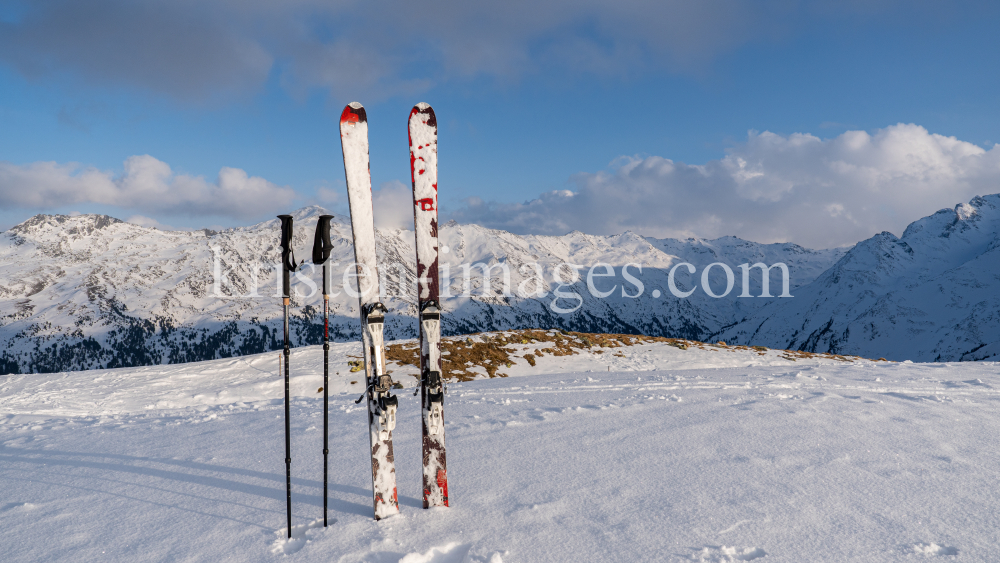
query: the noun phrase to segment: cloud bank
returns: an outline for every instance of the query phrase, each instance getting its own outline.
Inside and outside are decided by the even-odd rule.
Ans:
[[[53,162],[39,162],[23,165],[0,161],[0,208],[50,209],[72,204],[89,203],[111,205],[152,215],[224,216],[239,219],[254,219],[276,208],[286,207],[292,203],[296,193],[290,188],[278,186],[260,177],[251,177],[241,169],[222,167],[215,182],[210,182],[201,177],[173,173],[169,165],[149,155],[128,157],[120,175],[76,164],[60,164]]]
[[[852,244],[885,230],[900,234],[911,221],[980,195],[1000,192],[1000,144],[987,150],[955,138],[933,134],[914,124],[899,124],[874,132],[850,131],[828,140],[805,134],[782,135],[751,132],[745,142],[728,149],[726,157],[696,166],[657,156],[620,158],[606,171],[578,174],[569,180],[574,189],[549,192],[525,203],[505,204],[472,198],[456,209],[442,208],[443,218],[521,233],[561,235],[573,230],[608,235],[631,230],[648,236],[712,238],[731,235],[760,242],[794,242],[814,249]],[[232,168],[222,168],[214,182],[195,176],[174,173],[169,165],[149,155],[127,158],[120,174],[74,164],[43,162],[18,165],[0,161],[0,209],[50,209],[85,203],[110,205],[136,212],[137,221],[156,221],[165,216],[218,216],[251,221],[300,200],[294,190]],[[409,185],[391,180],[373,191],[376,224],[381,228],[412,228],[412,196]],[[322,187],[317,195],[334,202],[342,200],[340,192]]]
[[[815,248],[852,244],[885,230],[900,235],[907,224],[923,216],[983,194],[1000,192],[1000,144],[988,150],[955,138],[932,134],[918,125],[898,124],[875,132],[849,131],[828,141],[808,134],[785,135],[751,132],[746,142],[727,150],[727,157],[700,165],[690,165],[658,156],[621,158],[607,171],[580,174],[571,179],[576,189],[550,192],[522,204],[501,204],[472,198],[450,218],[516,232],[560,235],[572,230],[596,234],[614,234],[629,230],[656,237],[716,237],[730,235],[761,242],[792,242]]]
[[[578,74],[616,78],[654,69],[694,72],[720,54],[754,41],[768,41],[794,33],[817,19],[847,21],[856,16],[869,20],[881,16],[893,21],[912,19],[930,1],[792,2],[785,0],[615,0],[577,0],[478,2],[459,0],[430,0],[417,4],[401,0],[386,0],[375,5],[357,0],[291,0],[283,2],[248,0],[41,0],[23,4],[21,16],[0,22],[0,59],[30,78],[78,78],[97,87],[124,85],[194,101],[258,90],[274,73],[290,92],[303,94],[316,87],[342,97],[411,94],[453,77],[485,77],[516,81],[527,75]]]

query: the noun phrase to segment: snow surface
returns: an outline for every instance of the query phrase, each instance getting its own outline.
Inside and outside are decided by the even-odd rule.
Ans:
[[[285,540],[282,383],[277,370],[278,353],[173,366],[5,376],[0,381],[1,561],[313,561],[430,563],[548,561],[1000,561],[1000,515],[997,511],[1000,380],[997,363],[927,364],[782,358],[779,353],[710,347],[682,350],[659,343],[570,356],[537,358],[535,369],[518,360],[499,378],[449,384],[446,400],[451,508],[421,510],[419,405],[409,367],[395,367],[394,377],[404,382],[394,438],[401,514],[376,523],[372,518],[365,407],[353,403],[361,390],[346,361],[361,354],[358,344],[335,344],[331,353],[330,528],[321,527],[322,349],[310,347],[292,350],[293,539]]]

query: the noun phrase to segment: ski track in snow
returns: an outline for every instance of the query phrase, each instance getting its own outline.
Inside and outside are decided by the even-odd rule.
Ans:
[[[293,352],[291,367],[299,388],[292,405],[293,537],[288,540],[284,513],[283,410],[276,354],[187,365],[29,376],[7,376],[0,386],[0,526],[6,532],[0,555],[2,561],[318,561],[416,563],[507,563],[523,561],[909,561],[926,559],[989,561],[1000,557],[1000,518],[996,511],[1000,383],[997,363],[933,364],[770,360],[749,354],[745,358],[773,365],[713,366],[737,361],[712,350],[635,350],[635,364],[656,369],[599,371],[596,357],[539,358],[539,375],[450,383],[445,401],[452,508],[421,510],[419,399],[400,389],[399,421],[394,437],[401,514],[376,523],[372,515],[365,415],[345,369],[331,385],[329,528],[322,528],[322,401],[311,375],[313,349]],[[340,345],[330,362],[345,362],[356,346]]]

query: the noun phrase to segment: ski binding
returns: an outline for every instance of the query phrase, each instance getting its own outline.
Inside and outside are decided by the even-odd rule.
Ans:
[[[375,403],[379,437],[383,441],[388,440],[391,432],[395,428],[398,403],[398,398],[390,393],[393,383],[390,376],[384,373],[384,345],[383,338],[385,315],[387,308],[379,302],[364,305],[365,329],[368,333],[373,363],[371,390],[377,397]]]

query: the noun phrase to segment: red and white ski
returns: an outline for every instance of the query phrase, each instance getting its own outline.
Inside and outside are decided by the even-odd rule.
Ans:
[[[340,128],[354,244],[358,291],[361,314],[363,353],[366,377],[365,395],[358,402],[367,396],[372,470],[374,514],[376,520],[399,513],[392,441],[392,434],[396,420],[397,398],[390,393],[392,381],[385,371],[385,359],[383,332],[386,309],[379,301],[379,280],[377,268],[368,143],[368,127],[366,113],[361,103],[353,102],[343,109],[340,121]]]
[[[409,137],[414,209],[418,288],[418,302],[421,350],[421,386],[423,461],[423,508],[449,505],[443,410],[443,381],[441,371],[440,346],[441,311],[439,297],[437,199],[437,124],[433,109],[427,103],[419,103],[412,109],[409,118]]]

